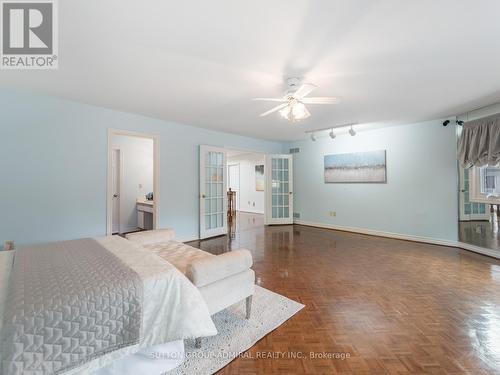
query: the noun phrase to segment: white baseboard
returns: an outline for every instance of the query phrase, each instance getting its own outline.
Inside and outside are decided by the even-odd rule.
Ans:
[[[459,242],[458,241],[456,247],[473,252],[489,256],[493,258],[500,259],[500,255],[499,252],[494,250],[477,246],[470,244]]]
[[[141,230],[140,228],[136,227],[123,227],[125,228],[120,228],[120,232],[121,234],[135,232]]]
[[[493,250],[457,241],[441,239],[436,238],[394,233],[361,228],[341,226],[307,221],[295,219],[294,224],[320,228],[336,230],[349,232],[368,235],[396,239],[424,243],[443,246],[458,248],[494,258],[500,259],[500,252]],[[177,241],[182,242],[187,242],[199,240],[199,236],[191,236],[193,237],[176,238]]]
[[[457,241],[411,235],[380,231],[368,229],[335,225],[299,220],[295,219],[293,224],[336,230],[368,235],[390,238],[438,245],[459,248],[495,258],[500,259],[500,252]]]

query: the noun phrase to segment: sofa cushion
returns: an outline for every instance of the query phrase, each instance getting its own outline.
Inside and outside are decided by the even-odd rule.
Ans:
[[[249,250],[237,250],[219,255],[214,255],[174,240],[174,231],[154,231],[154,233],[143,232],[126,236],[131,240],[138,243],[172,264],[189,279],[197,287],[204,299],[211,314],[215,313],[253,294],[255,286],[255,274],[251,268],[253,261]]]
[[[126,238],[131,241],[138,243],[141,245],[148,245],[155,244],[161,242],[165,242],[173,240],[175,237],[175,231],[172,229],[159,229],[155,230],[142,231],[126,234]]]
[[[249,269],[244,272],[231,276],[214,283],[198,288],[208,307],[211,315],[249,296],[254,294],[255,286],[255,272],[251,269]]]
[[[200,259],[213,258],[216,256],[201,250],[192,247],[183,243],[175,241],[166,241],[164,242],[160,242],[144,245],[142,246],[152,251],[173,265],[183,273],[186,274],[187,266],[193,262]]]
[[[197,259],[193,259],[187,267],[185,274],[195,286],[202,287],[215,282],[237,274],[249,270],[252,265],[252,256],[248,250],[243,249],[229,252],[217,256],[209,257],[201,257]]]

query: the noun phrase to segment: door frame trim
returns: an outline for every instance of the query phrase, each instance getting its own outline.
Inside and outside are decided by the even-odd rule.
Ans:
[[[123,228],[122,229],[121,210],[122,212],[121,201],[122,184],[123,174],[123,151],[120,146],[112,146],[112,153],[116,151],[118,151],[119,155],[119,175],[118,188],[120,196],[119,198],[118,209],[118,233],[121,233]],[[113,206],[113,197],[111,197],[111,202]],[[111,189],[113,186],[112,180],[111,179]],[[113,227],[112,225],[111,232],[113,235]],[[111,167],[111,173],[112,171],[112,165]],[[113,194],[113,191],[110,193]]]
[[[160,197],[160,191],[159,186],[160,176],[159,157],[160,153],[159,146],[159,135],[125,130],[120,129],[108,128],[107,131],[107,178],[106,201],[106,235],[112,235],[112,209],[113,205],[112,200],[112,158],[113,146],[112,142],[113,136],[127,136],[152,139],[153,141],[153,192],[154,196],[153,213],[153,229],[159,229],[159,215],[160,211],[159,207]],[[120,173],[124,172],[122,167]]]

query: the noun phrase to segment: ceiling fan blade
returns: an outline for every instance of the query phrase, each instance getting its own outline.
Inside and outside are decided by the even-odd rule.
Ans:
[[[335,97],[307,97],[309,98],[305,98],[301,99],[301,102],[309,104],[336,104],[340,102],[340,99]]]
[[[280,110],[288,106],[288,102],[279,105],[261,114],[260,117],[263,117]]]
[[[316,87],[315,85],[308,83],[304,83],[293,93],[293,97],[297,99],[301,99],[303,98],[312,92]]]
[[[270,101],[281,102],[285,102],[289,100],[285,98],[254,98],[251,100],[260,101]]]

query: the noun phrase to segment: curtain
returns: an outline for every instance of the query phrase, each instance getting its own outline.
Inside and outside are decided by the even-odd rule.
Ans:
[[[500,114],[499,114],[475,120],[465,123],[459,140],[458,151],[458,157],[462,167],[467,168],[474,166],[497,165],[500,161]]]

